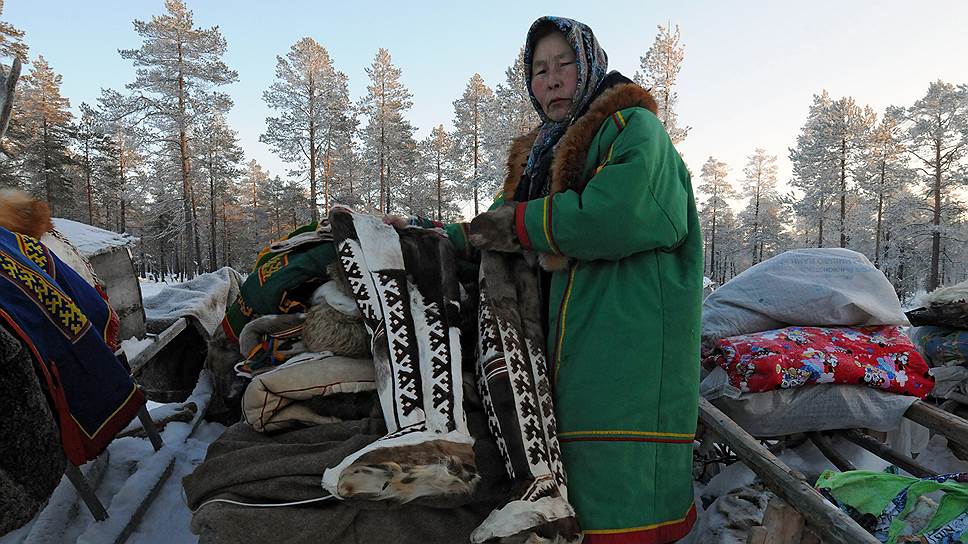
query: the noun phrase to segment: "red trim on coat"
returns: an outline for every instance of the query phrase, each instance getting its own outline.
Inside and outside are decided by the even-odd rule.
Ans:
[[[519,241],[524,248],[530,250],[533,246],[528,235],[525,223],[525,214],[527,207],[527,202],[521,202],[516,205],[515,212],[515,230]]]
[[[667,544],[684,538],[691,530],[697,518],[696,508],[693,504],[682,521],[661,526],[653,529],[605,534],[584,534],[583,544]]]

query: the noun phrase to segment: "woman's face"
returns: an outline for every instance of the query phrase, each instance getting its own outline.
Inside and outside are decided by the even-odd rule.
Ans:
[[[577,86],[577,69],[574,52],[562,34],[556,31],[540,39],[535,46],[532,58],[532,92],[546,115],[553,121],[562,121],[566,119],[571,108]]]

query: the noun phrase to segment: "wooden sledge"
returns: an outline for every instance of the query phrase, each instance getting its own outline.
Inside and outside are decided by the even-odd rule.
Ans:
[[[841,543],[877,543],[874,538],[838,508],[826,500],[806,481],[804,476],[786,465],[766,447],[708,401],[700,397],[700,421],[705,428],[728,445],[743,463],[755,472],[768,488],[783,499],[796,510],[810,528],[817,533],[822,542]],[[827,433],[813,432],[805,434],[840,471],[856,470],[854,466],[834,448],[827,437],[828,433],[840,436],[917,477],[935,476],[938,472],[891,448],[876,438],[858,429],[844,429]],[[955,444],[968,449],[968,421],[927,402],[918,400],[905,412],[904,417],[946,437]],[[769,520],[777,528],[796,525],[795,516],[786,511],[783,505],[777,506],[770,503],[771,515],[764,517],[764,528]],[[781,542],[769,538],[770,531],[761,527],[751,532],[750,543]],[[797,536],[795,540],[781,540],[794,544],[811,541],[807,536]]]

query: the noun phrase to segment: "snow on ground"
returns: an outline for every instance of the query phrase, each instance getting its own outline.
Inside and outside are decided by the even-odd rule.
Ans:
[[[156,485],[170,465],[172,470],[127,541],[145,544],[160,544],[197,542],[197,537],[190,532],[191,515],[183,498],[181,479],[202,462],[209,444],[224,432],[225,427],[219,424],[202,421],[199,413],[194,422],[170,422],[161,434],[165,446],[156,453],[147,439],[132,437],[115,439],[99,459],[85,464],[81,470],[96,489],[96,494],[111,516],[104,522],[96,522],[67,479],[63,478],[48,503],[27,525],[0,538],[0,544],[39,543],[72,543],[99,544],[103,542],[114,542],[143,500]],[[211,384],[207,373],[203,373],[195,390],[186,402],[195,402],[203,412],[211,395]],[[159,405],[151,415],[156,420],[182,403]],[[100,462],[102,477],[97,477]]]
[[[110,250],[116,247],[125,246],[138,239],[126,233],[120,234],[82,223],[62,218],[52,218],[55,229],[68,238],[79,251],[88,258]]]

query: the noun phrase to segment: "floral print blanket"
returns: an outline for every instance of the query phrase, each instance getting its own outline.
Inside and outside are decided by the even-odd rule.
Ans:
[[[896,325],[852,328],[791,327],[719,339],[704,358],[704,365],[708,368],[718,365],[727,372],[730,383],[744,392],[759,392],[825,383],[864,385],[901,394],[924,398],[931,392],[935,381],[928,374],[928,366],[906,335]]]

